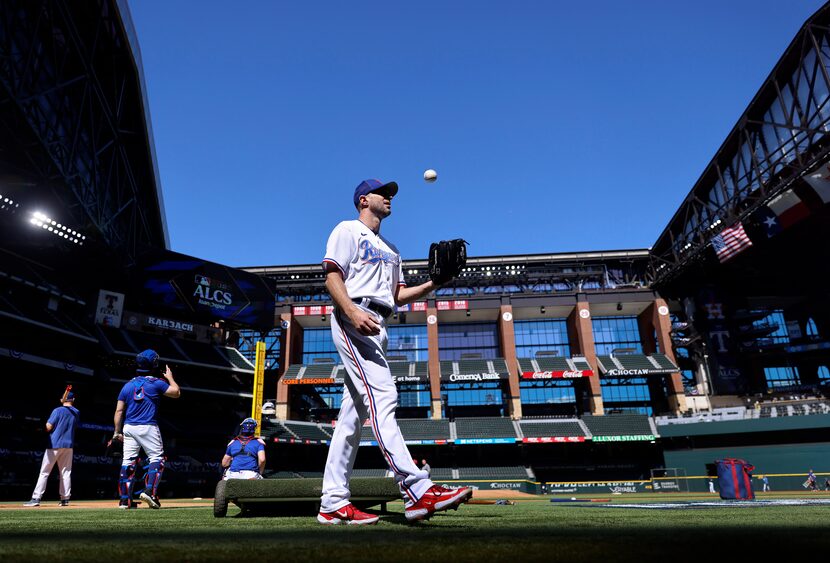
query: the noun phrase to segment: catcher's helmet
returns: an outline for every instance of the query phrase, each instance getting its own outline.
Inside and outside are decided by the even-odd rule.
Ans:
[[[139,373],[149,373],[158,367],[159,356],[153,349],[148,349],[136,355],[136,371]]]
[[[252,436],[255,432],[258,425],[257,421],[251,417],[244,419],[240,426],[240,434],[244,436]]]

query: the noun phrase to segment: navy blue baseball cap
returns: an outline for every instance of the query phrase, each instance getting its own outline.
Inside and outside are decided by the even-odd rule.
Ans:
[[[70,391],[66,393],[66,399],[67,401],[74,400],[75,398],[75,394],[71,391]]]
[[[359,207],[359,201],[361,196],[365,196],[371,193],[379,193],[394,197],[398,191],[398,186],[396,182],[392,182],[384,183],[377,179],[367,179],[360,183],[355,190],[354,195],[353,202],[356,208]]]
[[[150,372],[158,366],[159,355],[153,349],[148,349],[136,355],[136,364],[137,366],[136,371],[140,373],[146,373]]]

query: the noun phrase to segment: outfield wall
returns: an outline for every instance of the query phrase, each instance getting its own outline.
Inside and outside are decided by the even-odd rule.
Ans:
[[[664,452],[665,464],[667,468],[684,468],[688,477],[697,477],[688,479],[689,491],[706,491],[708,484],[706,465],[712,463],[716,460],[730,457],[743,459],[756,467],[753,475],[757,477],[767,474],[772,491],[791,490],[803,490],[802,485],[809,469],[813,469],[819,477],[819,487],[823,485],[825,477],[830,475],[830,442],[818,442],[814,443],[768,445],[760,446],[705,448],[669,451]],[[760,478],[754,482],[756,490],[761,490]]]

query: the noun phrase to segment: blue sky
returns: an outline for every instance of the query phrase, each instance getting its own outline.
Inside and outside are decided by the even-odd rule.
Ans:
[[[732,0],[596,2],[533,1],[305,2],[271,1],[249,2],[130,0],[130,6],[139,41],[172,250],[233,266],[304,264],[320,262],[328,235],[337,222],[355,217],[351,193],[363,178],[395,180],[402,186],[381,232],[398,246],[405,259],[425,258],[430,241],[459,237],[469,240],[471,256],[647,248],[652,245],[805,20],[823,4],[817,0]],[[421,175],[429,167],[438,171],[438,182],[426,185]]]

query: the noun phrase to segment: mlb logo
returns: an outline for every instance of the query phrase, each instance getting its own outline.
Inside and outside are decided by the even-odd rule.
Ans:
[[[209,286],[210,286],[210,280],[208,277],[201,275],[197,274],[195,277],[195,281],[198,285]]]

